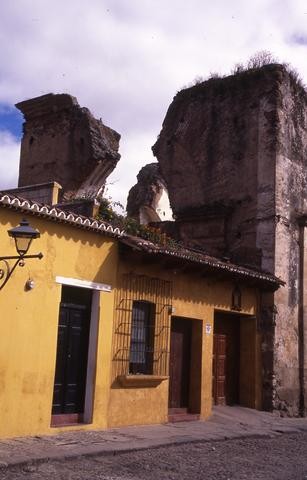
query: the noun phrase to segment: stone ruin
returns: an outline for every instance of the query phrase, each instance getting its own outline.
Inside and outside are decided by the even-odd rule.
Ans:
[[[158,222],[172,219],[172,212],[169,203],[168,194],[165,182],[160,173],[158,163],[151,163],[143,167],[137,176],[138,183],[134,186],[133,186],[129,192],[127,203],[127,215],[135,219],[142,224],[147,224],[153,222]]]
[[[21,149],[19,178],[18,187],[55,182],[61,185],[61,200],[70,200],[76,198],[96,198],[103,193],[106,180],[115,167],[120,158],[118,151],[120,136],[117,132],[103,124],[101,120],[96,120],[88,109],[80,107],[76,98],[66,94],[48,94],[18,103],[16,107],[23,113],[25,119]]]
[[[170,202],[176,220],[171,227],[175,236],[189,246],[270,272],[286,281],[286,287],[280,288],[271,299],[262,298],[260,321],[258,328],[262,338],[263,404],[266,409],[277,409],[288,415],[307,414],[307,319],[304,307],[307,301],[307,267],[304,262],[304,252],[307,248],[304,230],[306,220],[307,182],[307,93],[283,65],[273,64],[223,78],[216,78],[180,91],[174,98],[167,112],[160,135],[153,149],[169,194]],[[165,225],[170,230],[169,222]]]

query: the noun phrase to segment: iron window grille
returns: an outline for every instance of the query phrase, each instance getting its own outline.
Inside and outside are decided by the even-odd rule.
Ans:
[[[129,373],[134,374],[153,374],[154,339],[155,320],[155,305],[149,302],[143,301],[134,301],[132,308],[131,333],[130,346]]]
[[[171,282],[157,278],[130,273],[122,275],[120,284],[116,294],[116,303],[113,338],[113,362],[112,381],[116,381],[117,377],[130,374],[135,375],[140,374],[164,376],[168,374],[169,362],[170,307],[172,300],[172,293]]]

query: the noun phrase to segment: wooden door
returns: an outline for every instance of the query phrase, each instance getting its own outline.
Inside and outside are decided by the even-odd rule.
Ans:
[[[190,369],[191,355],[191,321],[177,317],[173,317],[171,323],[170,363],[169,399],[169,408],[188,408],[189,404]]]
[[[90,312],[87,306],[61,303],[59,316],[58,337],[55,379],[52,414],[65,414],[82,413],[84,410],[85,388],[87,364],[89,335]]]
[[[220,334],[215,334],[213,341],[213,369],[212,374],[213,386],[212,384],[213,400],[215,405],[226,405],[226,335]]]
[[[214,403],[218,405],[231,405],[240,403],[240,316],[233,314],[225,314],[221,312],[217,312],[215,316],[214,338],[213,345],[213,395]]]

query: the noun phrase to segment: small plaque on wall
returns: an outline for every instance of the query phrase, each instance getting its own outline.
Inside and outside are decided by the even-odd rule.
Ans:
[[[211,324],[207,323],[206,326],[206,334],[209,335],[211,334],[212,327]]]

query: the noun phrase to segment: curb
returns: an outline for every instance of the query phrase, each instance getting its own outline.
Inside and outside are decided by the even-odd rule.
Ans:
[[[0,460],[0,472],[12,468],[38,465],[45,462],[54,461],[60,461],[71,460],[75,458],[82,457],[109,456],[114,456],[138,451],[142,451],[161,448],[164,447],[171,447],[179,445],[184,445],[196,443],[223,442],[231,440],[247,439],[258,439],[273,438],[280,435],[290,435],[296,433],[306,432],[307,428],[287,427],[287,429],[276,428],[276,429],[263,433],[252,433],[228,435],[218,438],[207,438],[201,437],[193,439],[179,439],[169,442],[166,441],[158,444],[144,445],[138,445],[127,447],[126,446],[108,449],[99,447],[79,449],[80,451],[71,452],[66,454],[58,453],[42,455],[35,457],[26,457],[10,461]]]

